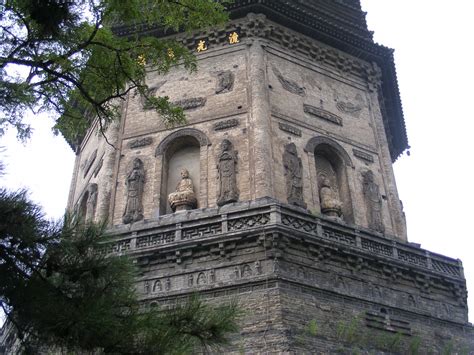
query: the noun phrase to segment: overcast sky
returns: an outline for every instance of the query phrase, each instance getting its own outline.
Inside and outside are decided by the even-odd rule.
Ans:
[[[405,154],[395,163],[395,171],[399,193],[404,205],[407,218],[409,241],[419,243],[426,249],[462,260],[471,297],[469,301],[471,323],[474,319],[474,233],[470,227],[474,217],[474,170],[472,166],[474,143],[474,119],[473,114],[474,56],[472,16],[474,12],[474,0],[453,0],[448,3],[440,0],[362,0],[363,9],[368,12],[367,18],[369,29],[375,31],[374,39],[379,43],[395,49],[396,67],[410,146],[410,157]],[[31,190],[31,198],[43,205],[49,217],[58,218],[64,213],[74,161],[74,154],[62,138],[53,136],[50,129],[51,124],[47,116],[36,121],[34,137],[24,146],[16,142],[13,131],[0,139],[0,146],[8,147],[2,158],[7,165],[6,176],[0,179],[0,184],[11,188],[26,187]]]

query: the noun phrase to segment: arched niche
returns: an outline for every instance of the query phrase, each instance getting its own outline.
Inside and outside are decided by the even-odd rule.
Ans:
[[[181,172],[183,168],[187,169],[194,186],[194,190],[197,200],[197,208],[207,207],[207,148],[210,142],[206,135],[202,132],[193,128],[185,128],[172,133],[162,140],[156,149],[155,154],[157,158],[157,170],[159,173],[159,179],[157,188],[158,194],[157,198],[159,202],[158,211],[159,215],[174,213],[173,212],[168,202],[168,195],[176,191],[176,187],[181,180]]]
[[[340,144],[333,140],[327,137],[320,136],[314,137],[308,141],[305,150],[314,160],[314,174],[315,188],[314,195],[318,196],[317,200],[319,203],[322,213],[332,217],[341,217],[345,222],[354,223],[354,217],[353,212],[348,170],[352,168],[353,164],[351,158]],[[327,207],[327,199],[336,201],[333,209]],[[339,207],[337,201],[341,202]]]

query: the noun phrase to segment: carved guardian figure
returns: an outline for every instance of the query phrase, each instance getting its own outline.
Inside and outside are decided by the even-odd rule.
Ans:
[[[381,233],[385,233],[385,228],[383,223],[382,210],[382,200],[381,195],[379,191],[379,187],[374,180],[374,176],[372,171],[368,170],[362,174],[363,180],[363,194],[365,199],[366,205],[367,217],[368,223],[370,228]]]
[[[127,224],[138,221],[143,219],[143,209],[142,202],[143,192],[145,180],[145,173],[143,163],[139,158],[135,158],[133,162],[133,166],[131,170],[126,179],[127,194],[127,198],[124,212],[123,217],[123,223]]]
[[[181,171],[181,181],[177,184],[176,191],[168,195],[168,200],[171,207],[174,212],[183,211],[193,209],[197,207],[197,201],[192,180],[189,176],[189,173],[187,169],[183,168]]]
[[[98,185],[94,183],[89,185],[88,190],[88,196],[86,204],[87,208],[86,209],[86,213],[85,218],[86,222],[92,222],[95,216],[96,207],[97,203],[98,189]]]
[[[306,208],[306,204],[303,198],[302,160],[298,157],[296,147],[294,143],[291,143],[285,146],[285,150],[283,154],[283,163],[285,171],[287,194],[288,203],[296,205],[301,207]]]
[[[218,192],[217,205],[221,206],[229,203],[238,201],[239,193],[237,186],[236,179],[237,151],[233,150],[233,145],[228,139],[224,139],[221,144],[221,151],[218,158],[217,168],[218,172],[219,188]]]

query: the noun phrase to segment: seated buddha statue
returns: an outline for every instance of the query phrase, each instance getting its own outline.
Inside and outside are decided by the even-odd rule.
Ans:
[[[331,186],[331,181],[326,177],[324,176],[320,178],[320,189],[319,193],[320,197],[321,211],[324,215],[335,218],[340,218],[342,214],[342,204],[338,197],[336,193]]]
[[[190,177],[187,169],[183,168],[181,171],[181,181],[177,184],[176,191],[169,194],[168,196],[168,200],[171,207],[174,212],[183,211],[193,209],[197,207],[197,201],[196,196],[194,190],[193,183]]]

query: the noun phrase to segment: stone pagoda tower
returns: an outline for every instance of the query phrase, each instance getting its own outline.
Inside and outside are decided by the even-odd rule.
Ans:
[[[374,43],[358,0],[237,0],[230,6],[231,20],[224,28],[174,36],[197,55],[198,71],[193,75],[178,67],[161,76],[151,69],[147,81],[154,95],[167,97],[186,111],[187,125],[169,128],[132,93],[123,104],[121,121],[109,128],[107,135],[115,150],[92,127],[77,148],[76,165],[69,198],[69,208],[81,210],[89,220],[108,219],[115,242],[108,245],[107,252],[131,255],[143,271],[136,284],[145,305],[164,305],[198,291],[207,301],[217,303],[237,299],[244,313],[239,334],[234,334],[228,352],[346,353],[358,349],[400,353],[474,349],[474,332],[467,319],[466,286],[461,262],[425,250],[407,240],[404,216],[391,165],[408,146],[391,49]],[[160,37],[159,30],[143,29]],[[119,28],[125,36],[130,29]]]

